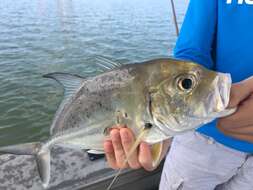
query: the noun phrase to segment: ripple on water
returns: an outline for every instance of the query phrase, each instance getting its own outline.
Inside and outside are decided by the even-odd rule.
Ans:
[[[68,72],[86,76],[93,75],[98,72],[95,56],[100,55],[106,56],[124,63],[132,63],[158,57],[162,57],[170,55],[176,39],[174,27],[172,21],[169,1],[165,0],[158,1],[148,0],[110,0],[106,1],[98,0],[90,0],[82,1],[76,0],[56,1],[46,0],[40,1],[18,0],[1,1],[0,6],[0,108],[0,145],[13,144],[19,142],[38,141],[47,138],[50,124],[62,96],[63,91],[59,85],[54,82],[40,77],[44,74],[51,72]],[[176,5],[180,24],[183,17],[188,0],[177,0]]]

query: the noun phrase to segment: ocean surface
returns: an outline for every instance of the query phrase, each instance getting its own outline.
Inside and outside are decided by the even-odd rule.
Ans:
[[[170,0],[63,0],[1,0],[0,5],[0,145],[3,145],[44,140],[48,138],[50,126],[55,112],[62,98],[63,90],[56,82],[41,77],[42,75],[52,72],[67,72],[84,76],[95,75],[99,68],[93,63],[97,62],[95,56],[106,56],[112,60],[124,63],[133,63],[155,58],[170,56],[176,40],[176,36],[171,9]],[[179,23],[181,25],[189,0],[176,0],[175,4]]]

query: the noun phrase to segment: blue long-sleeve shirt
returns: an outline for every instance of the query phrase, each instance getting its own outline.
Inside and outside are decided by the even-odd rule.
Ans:
[[[208,68],[231,74],[233,82],[238,82],[253,75],[253,0],[191,0],[180,33],[174,52],[175,57],[182,59],[191,60],[201,64]],[[253,143],[249,143],[245,141],[238,140],[224,135],[216,128],[216,120],[198,129],[198,131],[213,138],[220,143],[240,151],[253,153]]]

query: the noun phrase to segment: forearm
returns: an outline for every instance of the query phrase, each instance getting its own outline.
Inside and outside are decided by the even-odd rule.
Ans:
[[[231,131],[223,129],[220,129],[221,132],[225,134],[234,138],[242,140],[253,143],[253,134],[252,136],[253,132],[253,126],[248,130],[251,130],[251,135],[249,134],[243,134],[236,132]]]

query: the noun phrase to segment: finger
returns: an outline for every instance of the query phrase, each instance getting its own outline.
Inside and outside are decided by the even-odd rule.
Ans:
[[[241,82],[233,84],[231,88],[230,99],[229,105],[228,107],[232,108],[237,106],[238,104],[249,96],[253,93],[253,77],[250,78],[245,80]]]
[[[110,139],[109,135],[112,130],[114,129],[118,129],[118,130],[122,128],[127,128],[127,126],[123,124],[118,124],[120,125],[114,125],[111,127],[107,127],[105,130],[105,134],[109,136],[106,136],[108,138],[109,137]]]
[[[239,105],[238,109],[235,113],[230,116],[219,119],[217,125],[219,129],[224,130],[230,130],[234,128],[239,128],[243,126],[253,125],[252,113],[253,111],[253,98],[249,98]]]
[[[240,102],[245,98],[247,97],[245,91],[246,91],[245,87],[243,87],[241,83],[236,83],[232,85],[230,95],[230,99],[228,107],[231,108],[237,107]]]
[[[114,169],[118,169],[118,167],[116,161],[115,155],[113,147],[111,140],[106,140],[103,145],[104,147],[104,149],[107,161],[110,167]]]
[[[120,134],[119,130],[115,129],[113,129],[110,134],[115,155],[117,166],[120,168],[126,168],[127,166],[127,164],[125,162],[126,156],[124,150],[122,146],[121,137],[120,139]]]
[[[139,161],[141,165],[145,170],[150,171],[154,170],[154,168],[152,164],[152,159],[151,150],[150,146],[146,143],[142,142],[140,145],[139,152]]]
[[[128,163],[131,168],[135,169],[139,169],[141,167],[139,162],[138,159],[138,150],[136,150],[130,154],[131,148],[132,150],[132,145],[133,145],[135,140],[133,132],[130,129],[124,128],[120,130],[120,134],[123,148],[124,149],[125,155],[129,155],[129,157],[128,159]]]

